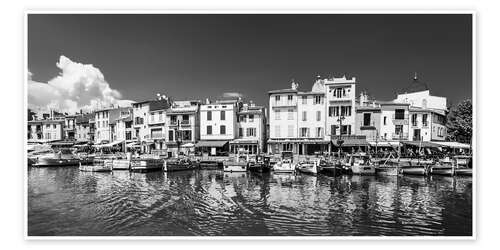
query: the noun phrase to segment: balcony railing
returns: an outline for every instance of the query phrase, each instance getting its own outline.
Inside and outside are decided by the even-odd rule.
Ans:
[[[392,139],[395,140],[408,140],[408,133],[392,133]]]
[[[181,120],[178,122],[177,120],[173,121],[171,120],[169,123],[170,126],[177,126],[178,124],[182,126],[186,126],[191,125],[190,120]]]
[[[149,124],[156,124],[163,123],[166,121],[164,119],[154,120],[150,119],[149,122]]]
[[[392,114],[392,119],[395,120],[405,120],[409,119],[409,115],[407,114],[402,115],[404,116],[398,115],[396,118],[396,114]]]
[[[151,139],[162,139],[166,138],[164,133],[155,133],[150,135]]]
[[[274,101],[272,106],[275,107],[288,107],[295,106],[297,105],[297,101],[296,100],[290,101],[286,100],[282,100],[280,101]]]

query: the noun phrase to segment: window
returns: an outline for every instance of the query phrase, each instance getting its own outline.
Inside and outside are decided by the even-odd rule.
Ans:
[[[56,124],[53,124],[53,129],[56,129]]]
[[[321,121],[321,111],[317,111],[316,114],[316,121]]]
[[[220,133],[221,135],[225,135],[226,133],[226,126],[225,125],[221,125],[220,128]]]
[[[189,115],[182,115],[182,120],[185,121],[189,121]]]
[[[308,112],[304,111],[302,113],[302,121],[307,121],[307,113]]]
[[[403,125],[395,125],[395,134],[399,135],[403,133]]]
[[[254,120],[254,116],[255,115],[251,114],[247,117],[249,117],[249,122],[253,122]]]
[[[279,102],[280,101],[280,97],[281,96],[277,95],[275,97],[275,102]]]
[[[290,103],[293,99],[293,95],[288,95],[288,100]]]
[[[342,135],[351,135],[351,125],[342,125],[341,130]]]
[[[335,117],[339,116],[340,112],[339,114],[339,106],[335,106],[337,107],[334,107],[333,111],[335,111],[333,113],[334,117]]]
[[[331,117],[332,117],[333,113],[333,108],[335,107],[329,106],[328,109],[328,116]]]
[[[385,115],[383,118],[383,125],[387,125],[387,118]]]
[[[320,96],[315,96],[315,104],[321,104],[322,102],[322,97]]]
[[[395,112],[395,119],[400,120],[405,119],[405,110],[403,109],[396,109]]]
[[[293,114],[294,110],[293,112],[293,109],[289,109],[288,112],[288,120],[293,120],[294,119]]]
[[[363,126],[370,126],[371,124],[371,113],[364,113],[363,116]]]
[[[168,136],[169,134],[168,139],[170,141],[174,141],[174,131],[173,130],[169,130]]]
[[[417,114],[412,114],[411,119],[412,126],[417,126]]]
[[[280,132],[280,127],[281,126],[277,125],[275,127],[275,137],[281,137]]]
[[[210,121],[212,120],[212,111],[207,111],[207,120]]]
[[[422,123],[424,127],[427,127],[428,125],[428,114],[423,114],[422,117]]]
[[[280,120],[280,110],[275,110],[275,120]]]
[[[183,141],[191,141],[192,139],[192,131],[190,130],[181,130],[181,137]]]
[[[351,116],[351,106],[341,106],[341,116]]]
[[[220,111],[220,120],[225,120],[225,111]]]
[[[300,128],[300,136],[303,137],[309,137],[309,128]]]
[[[247,133],[246,131],[248,137],[252,136],[256,136],[256,128],[247,128]]]
[[[294,132],[293,134],[294,128],[294,126],[292,125],[288,125],[288,137],[294,137]]]
[[[207,135],[212,135],[212,126],[210,125],[208,125],[206,129],[207,131]]]
[[[307,104],[307,96],[302,96],[302,104]]]
[[[323,137],[323,128],[321,127],[317,127],[316,130],[316,137]]]
[[[243,137],[244,136],[243,133],[243,128],[240,127],[238,132],[239,136],[239,137]]]
[[[331,135],[336,135],[337,134],[337,130],[338,126],[336,125],[331,125]]]

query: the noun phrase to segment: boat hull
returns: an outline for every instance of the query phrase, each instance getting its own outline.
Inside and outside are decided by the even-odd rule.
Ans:
[[[430,168],[430,174],[435,175],[440,175],[453,176],[455,171],[453,167],[448,167],[434,166]]]
[[[167,163],[165,167],[164,166],[164,171],[168,172],[183,171],[192,170],[197,169],[195,168],[197,167],[192,164],[183,164]]]
[[[374,166],[355,165],[354,165],[353,165],[351,169],[352,169],[352,174],[363,175],[375,175],[376,171]]]
[[[471,168],[459,168],[455,169],[455,174],[461,176],[472,176],[473,174],[473,169]]]
[[[245,164],[241,164],[229,163],[225,165],[224,166],[224,172],[246,172],[247,170],[247,165]]]
[[[113,160],[112,162],[112,166],[113,170],[129,170],[130,168],[131,161],[129,160]]]
[[[62,159],[44,158],[39,158],[36,163],[35,163],[31,166],[40,167],[50,167],[69,166],[78,166],[80,162],[80,160],[78,159]]]
[[[262,164],[250,164],[248,167],[248,171],[255,172],[263,173],[266,172],[270,172],[270,167],[266,165]]]
[[[400,173],[399,172],[397,167],[385,166],[377,166],[375,167],[376,173],[377,175],[390,176],[396,176]]]
[[[203,170],[215,170],[222,169],[223,167],[223,165],[216,161],[200,161],[199,164],[199,168]]]
[[[164,161],[160,159],[133,159],[135,160],[131,160],[131,162],[130,171],[135,172],[146,172],[157,171],[161,170],[164,166]]]
[[[417,166],[413,167],[404,167],[400,169],[401,173],[405,175],[419,175],[423,176],[427,175],[427,168],[423,166]]]

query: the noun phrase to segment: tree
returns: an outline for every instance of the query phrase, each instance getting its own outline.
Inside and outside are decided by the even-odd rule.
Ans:
[[[448,113],[446,128],[447,126],[447,139],[449,140],[461,142],[466,143],[471,143],[472,135],[472,119],[473,121],[472,112],[472,103],[470,99],[467,99],[462,101],[458,104],[451,108],[449,115]]]

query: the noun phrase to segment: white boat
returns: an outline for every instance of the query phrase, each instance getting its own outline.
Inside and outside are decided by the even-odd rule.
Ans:
[[[442,175],[453,176],[455,173],[455,165],[456,163],[451,159],[447,157],[447,158],[441,160],[430,166],[429,173],[435,175]]]
[[[347,163],[351,168],[353,174],[366,175],[373,175],[376,173],[375,166],[371,164],[369,156],[365,154],[350,154]]]
[[[80,162],[79,165],[79,169],[80,171],[91,172],[111,172],[113,167],[112,164],[112,160],[106,159],[94,159],[92,163],[86,164]]]
[[[319,164],[320,160],[317,160],[313,161],[305,161],[300,163],[296,166],[296,170],[302,173],[316,175],[318,172]]]
[[[130,163],[130,171],[135,172],[146,172],[153,171],[162,170],[165,164],[163,159],[151,158],[138,158],[136,159],[132,159]]]
[[[409,160],[411,161],[404,161],[400,162],[400,172],[405,175],[421,175],[426,176],[429,172],[429,161],[428,161]]]
[[[247,170],[247,164],[246,162],[242,162],[231,161],[227,162],[224,162],[224,169],[223,167],[224,172],[246,172]]]
[[[294,173],[296,168],[296,164],[294,163],[293,163],[292,159],[283,159],[275,164],[273,167],[273,171],[276,173]]]

